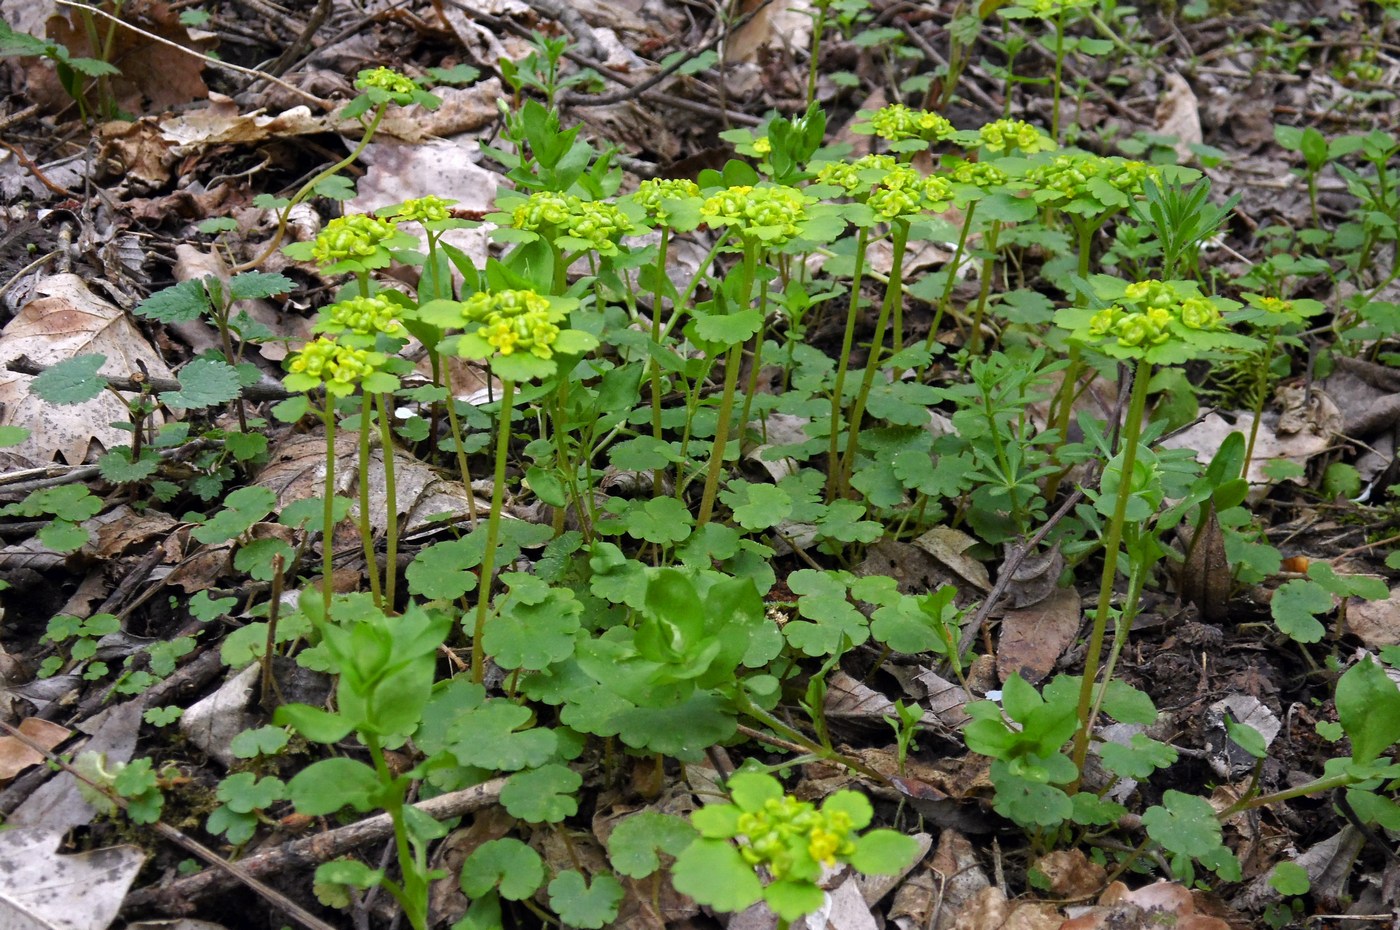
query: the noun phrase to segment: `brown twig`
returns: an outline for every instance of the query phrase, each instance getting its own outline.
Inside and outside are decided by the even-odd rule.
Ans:
[[[274,906],[310,930],[336,930],[332,926],[304,909],[285,895],[268,886],[248,872],[243,864],[231,863],[177,829],[161,822],[157,821],[148,825],[157,834],[213,866],[213,873],[218,874],[231,884],[242,883],[258,893]],[[0,725],[8,734],[34,751],[42,753],[49,761],[97,791],[124,811],[128,808],[128,801],[106,785],[100,784],[88,778],[54,753],[32,740],[20,730],[6,722],[0,720]]]
[[[71,199],[79,199],[79,195],[56,183],[47,177],[37,164],[30,159],[21,149],[0,139],[0,146],[12,153],[24,168],[30,172],[43,186],[52,192]]]
[[[137,379],[130,377],[101,376],[109,389],[121,392],[174,392],[182,389],[181,383],[176,379],[156,378]],[[295,395],[279,385],[254,384],[241,388],[241,395],[245,400],[256,401],[284,400]],[[35,362],[27,356],[23,355],[6,363],[6,369],[22,374],[34,376],[40,375],[50,367]]]
[[[240,871],[252,878],[312,867],[360,847],[393,836],[393,824],[388,814],[381,814],[334,830],[290,842],[243,860],[239,864]],[[126,908],[150,907],[168,914],[190,912],[195,901],[227,889],[235,884],[235,878],[216,870],[207,871],[159,886],[140,889],[127,896]],[[436,797],[413,805],[419,811],[439,820],[456,817],[496,804],[507,779],[499,778],[475,786]]]

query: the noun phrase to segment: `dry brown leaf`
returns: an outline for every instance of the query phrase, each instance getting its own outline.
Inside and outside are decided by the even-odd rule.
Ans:
[[[1036,860],[1033,867],[1046,878],[1048,890],[1056,896],[1083,898],[1097,892],[1103,887],[1106,874],[1104,867],[1089,860],[1081,849],[1055,850]]]
[[[35,461],[48,462],[61,455],[70,465],[84,462],[93,442],[105,449],[129,443],[130,434],[108,425],[129,420],[130,415],[123,401],[109,391],[84,404],[55,406],[29,393],[31,377],[3,370],[5,364],[24,355],[40,365],[50,365],[83,354],[101,354],[108,358],[100,373],[123,378],[144,373],[152,377],[174,377],[167,366],[123,310],[92,293],[78,274],[57,274],[46,279],[35,289],[43,296],[27,303],[0,333],[0,424],[28,427],[32,434],[13,450]],[[157,413],[154,425],[164,422]]]
[[[970,548],[977,544],[977,540],[965,533],[949,527],[934,527],[914,540],[913,545],[928,553],[983,592],[991,591],[991,584],[986,567],[979,561],[963,554]]]
[[[1194,534],[1186,524],[1178,528],[1178,539],[1185,551],[1185,560],[1179,568],[1177,577],[1179,594],[1186,601],[1196,605],[1206,622],[1217,622],[1225,618],[1230,594],[1233,586],[1233,573],[1226,554],[1224,536],[1213,506],[1208,508],[1206,520]]]
[[[1054,667],[1061,654],[1074,640],[1081,621],[1081,604],[1079,595],[1073,588],[1057,589],[1053,595],[1034,606],[1006,612],[1001,621],[996,660],[998,677],[1003,683],[1013,675],[1020,674],[1033,683],[1042,680]]]
[[[30,742],[47,750],[53,750],[70,736],[72,731],[64,727],[37,717],[26,717],[16,728],[28,739],[27,743],[12,735],[0,736],[0,781],[9,780],[28,768],[44,761],[45,757],[39,748],[31,747]]]
[[[111,48],[105,58],[120,65],[120,73],[109,78],[108,84],[116,105],[124,112],[140,115],[152,110],[161,111],[207,96],[208,90],[201,76],[205,64],[200,58],[177,52],[131,29],[115,28],[99,21],[98,36],[110,36]],[[121,19],[146,32],[187,48],[196,48],[196,43],[167,3],[156,0],[127,0],[121,6]],[[67,16],[53,15],[47,22],[47,36],[65,46],[73,57],[104,57],[101,50],[94,50],[89,43],[87,23],[83,13],[74,9]],[[71,102],[52,70],[42,64],[29,69],[30,95],[47,107],[62,108]]]
[[[1058,587],[1059,578],[1064,569],[1065,560],[1056,544],[1047,550],[1029,554],[1016,566],[1006,586],[1004,597],[1013,609],[1021,609],[1035,605],[1054,594]],[[1008,542],[1005,546],[1009,557],[1013,544]]]
[[[111,122],[103,124],[98,128],[102,159],[114,168],[125,184],[135,180],[138,187],[147,191],[161,187],[169,181],[177,158],[153,121],[142,120],[134,122]]]

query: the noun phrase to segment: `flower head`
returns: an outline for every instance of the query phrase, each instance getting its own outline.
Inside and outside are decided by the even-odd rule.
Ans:
[[[452,218],[450,207],[458,201],[442,198],[432,194],[405,201],[384,215],[404,221],[424,223],[445,221]]]
[[[843,189],[848,196],[866,193],[898,165],[894,156],[882,154],[872,154],[850,161],[839,161],[825,164],[818,170],[816,178],[817,183],[834,185]]]
[[[1096,311],[1074,308],[1058,311],[1056,321],[1070,330],[1078,340],[1096,344],[1109,355],[1122,358],[1145,357],[1151,361],[1168,363],[1189,358],[1209,348],[1250,347],[1254,341],[1227,331],[1218,303],[1198,295],[1191,284],[1151,279],[1127,284],[1105,276],[1096,276],[1094,285],[1100,296],[1114,301],[1110,306]]]
[[[648,217],[661,225],[669,225],[671,214],[665,201],[687,200],[700,197],[700,188],[694,181],[687,179],[648,179],[641,182],[633,196],[633,201],[643,209]]]
[[[634,229],[632,223],[616,205],[602,201],[586,201],[573,195],[547,191],[536,191],[515,207],[510,216],[510,225],[518,229],[546,233],[557,243],[561,239],[577,240],[563,245],[573,249],[591,249],[602,255],[618,254],[617,239]]]
[[[579,354],[597,346],[599,340],[585,331],[565,328],[569,312],[578,301],[543,296],[531,290],[506,290],[476,293],[462,302],[435,301],[423,306],[434,322],[445,329],[462,328],[463,334],[443,344],[463,357],[489,360],[498,376],[516,381],[548,376],[557,369],[556,356]]]
[[[382,334],[393,336],[401,335],[405,330],[401,321],[401,308],[384,297],[378,295],[367,297],[357,296],[338,301],[322,309],[323,321],[317,325],[318,330],[350,333],[360,337]]]
[[[417,82],[403,74],[387,67],[377,67],[360,71],[354,83],[356,90],[367,91],[377,90],[383,92],[392,101],[401,105],[406,105],[412,101],[414,94],[423,90]]]
[[[947,138],[955,132],[954,127],[945,117],[927,110],[913,110],[902,104],[892,104],[872,113],[869,124],[875,135],[891,141],[914,139],[929,141]]]
[[[856,849],[852,818],[843,810],[819,810],[809,802],[800,801],[790,795],[767,799],[759,809],[740,813],[736,823],[738,835],[746,842],[740,848],[740,855],[752,865],[764,865],[776,881],[791,877],[813,879],[799,857],[803,851],[812,863],[830,866],[835,864],[839,857],[849,857]]]
[[[333,396],[345,396],[383,369],[387,358],[384,354],[345,345],[333,339],[322,337],[305,346],[298,352],[289,357],[287,364],[288,374],[283,381],[289,389],[299,391],[324,384],[327,392]]]
[[[775,245],[787,242],[799,234],[801,225],[807,218],[806,206],[813,198],[792,187],[781,185],[755,187],[744,185],[727,188],[707,198],[700,208],[701,217],[712,227],[725,226],[742,238],[759,240]]]
[[[388,265],[390,258],[386,245],[399,234],[395,222],[366,214],[353,214],[335,218],[328,222],[309,249],[309,256],[327,269],[343,262],[352,262],[364,268],[382,267]]]
[[[1031,155],[1044,151],[1051,151],[1058,147],[1054,141],[1032,124],[1020,120],[1002,119],[984,125],[977,131],[980,145],[991,153],[1008,154],[1017,150],[1026,155]]]
[[[1142,194],[1144,182],[1150,178],[1157,179],[1160,174],[1158,169],[1145,163],[1116,157],[1079,153],[1057,155],[1050,160],[1034,166],[1027,172],[1026,178],[1034,187],[1036,201],[1053,203],[1070,212],[1082,214],[1100,214],[1119,209]]]

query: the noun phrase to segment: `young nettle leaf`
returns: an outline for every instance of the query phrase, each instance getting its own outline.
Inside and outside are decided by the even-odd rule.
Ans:
[[[142,481],[154,474],[160,463],[160,456],[149,448],[143,449],[140,459],[132,461],[130,447],[121,446],[112,449],[98,459],[98,466],[104,479],[115,484],[133,483]]]
[[[61,405],[86,403],[100,395],[106,386],[106,380],[97,373],[107,361],[106,355],[91,354],[75,356],[56,363],[36,377],[30,387],[35,394],[47,402]]]
[[[136,315],[167,324],[194,322],[211,311],[212,307],[204,279],[190,279],[154,293],[135,307],[133,311]]]
[[[614,877],[605,874],[595,875],[591,886],[579,871],[570,869],[562,872],[551,881],[548,887],[551,906],[565,925],[591,930],[608,926],[616,918],[624,893],[623,887]]]
[[[231,365],[221,360],[200,357],[190,362],[179,372],[180,390],[163,392],[158,397],[162,404],[176,409],[195,410],[221,405],[239,396],[241,383],[238,373]]]

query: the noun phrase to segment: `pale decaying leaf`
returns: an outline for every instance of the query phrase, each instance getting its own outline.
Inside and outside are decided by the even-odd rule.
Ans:
[[[1252,484],[1272,484],[1264,469],[1273,459],[1283,459],[1302,465],[1331,447],[1341,427],[1341,416],[1334,403],[1321,392],[1315,389],[1310,398],[1304,399],[1302,388],[1285,396],[1289,403],[1284,413],[1276,418],[1267,412],[1262,419],[1247,477]],[[1194,450],[1202,464],[1208,463],[1230,433],[1239,432],[1248,437],[1252,420],[1250,413],[1239,413],[1232,424],[1213,411],[1187,429],[1162,439],[1161,445],[1166,448]],[[1306,483],[1304,479],[1297,479],[1297,483]]]
[[[1034,683],[1044,679],[1054,667],[1062,652],[1073,643],[1081,622],[1080,595],[1072,588],[1056,589],[1050,597],[1032,606],[1006,612],[1001,621],[996,660],[998,677],[1004,683],[1011,675],[1019,674]]]
[[[1228,779],[1242,776],[1252,770],[1255,764],[1255,758],[1234,742],[1229,736],[1226,723],[1227,719],[1251,728],[1258,732],[1267,748],[1278,735],[1282,725],[1276,715],[1258,699],[1249,695],[1237,694],[1228,696],[1210,705],[1207,712],[1205,741],[1209,751],[1208,762],[1219,777]]]
[[[187,708],[179,721],[179,730],[190,742],[226,767],[233,765],[237,760],[232,753],[230,746],[232,739],[244,730],[258,725],[258,719],[248,712],[260,681],[261,665],[253,663],[226,680],[216,691]]]
[[[123,378],[145,373],[151,377],[171,378],[171,371],[124,311],[91,292],[78,274],[58,274],[44,280],[37,289],[42,296],[26,304],[0,333],[0,424],[30,428],[31,436],[13,450],[36,462],[48,462],[60,455],[70,464],[82,464],[93,441],[105,448],[128,444],[131,435],[109,424],[130,420],[125,402],[107,390],[88,403],[56,406],[30,394],[31,377],[4,370],[5,364],[24,355],[40,365],[50,365],[82,354],[101,354],[108,358],[100,373]],[[156,413],[155,426],[164,422]]]
[[[1107,873],[1103,866],[1088,859],[1082,849],[1054,850],[1036,860],[1033,867],[1045,877],[1047,889],[1055,896],[1065,898],[1083,898],[1100,890],[1103,886]]]
[[[1131,891],[1122,882],[1114,882],[1101,894],[1097,904],[1089,907],[1073,907],[1066,909],[1072,918],[1060,924],[1060,930],[1109,930],[1120,927],[1172,926],[1180,930],[1230,930],[1230,924],[1222,919],[1199,913],[1194,893],[1181,884],[1160,881]]]
[[[1400,587],[1391,588],[1389,596],[1384,600],[1368,601],[1358,598],[1349,598],[1346,603],[1346,620],[1348,631],[1356,635],[1368,647],[1373,649],[1400,644]]]
[[[100,849],[76,855],[57,855],[63,833],[36,829],[17,829],[0,833],[0,860],[6,863],[0,871],[0,925],[9,930],[104,930],[115,919],[126,894],[147,856],[139,847],[129,845]]]
[[[1203,139],[1198,100],[1188,82],[1181,75],[1170,71],[1165,78],[1166,88],[1155,113],[1155,130],[1157,134],[1176,137],[1175,150],[1180,164],[1188,164],[1193,157],[1191,146],[1202,143]]]
[[[41,751],[30,743],[51,751],[69,737],[72,731],[64,727],[37,717],[27,717],[18,725],[18,729],[26,738],[25,742],[12,735],[0,736],[0,781],[11,779],[24,770],[43,761],[45,757]]]

